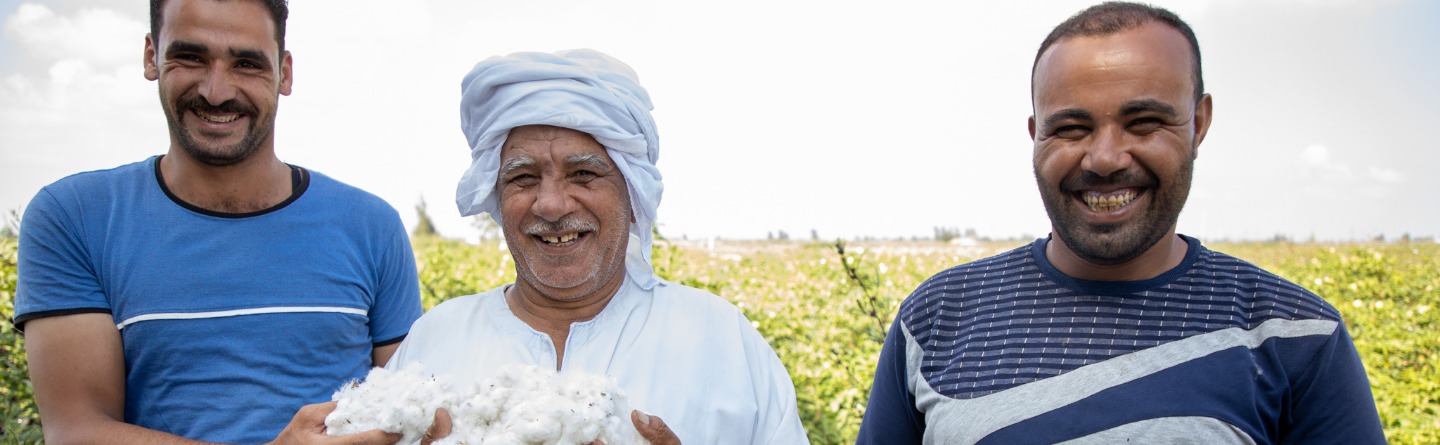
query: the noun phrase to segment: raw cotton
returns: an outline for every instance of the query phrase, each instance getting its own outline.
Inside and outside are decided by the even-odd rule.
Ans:
[[[326,419],[327,434],[332,436],[353,434],[379,428],[387,432],[403,434],[400,443],[417,443],[433,421],[435,410],[453,405],[456,395],[447,381],[423,374],[417,363],[398,371],[392,371],[382,368],[372,369],[363,383],[351,381],[335,393],[331,400],[338,402],[336,409]]]
[[[630,418],[631,406],[613,378],[575,371],[559,373],[538,366],[514,365],[501,368],[496,375],[479,382],[454,385],[455,391],[450,391],[451,383],[421,375],[417,368],[409,367],[399,372],[373,371],[364,383],[344,388],[334,396],[342,407],[351,407],[344,415],[339,408],[326,419],[330,435],[348,434],[376,428],[405,434],[400,443],[415,443],[432,421],[435,408],[444,406],[452,416],[452,434],[437,441],[435,445],[584,445],[599,441],[607,445],[649,444],[637,432]],[[337,431],[333,425],[344,425],[347,432]],[[434,393],[432,389],[442,389],[444,394]],[[400,408],[400,401],[411,406]]]

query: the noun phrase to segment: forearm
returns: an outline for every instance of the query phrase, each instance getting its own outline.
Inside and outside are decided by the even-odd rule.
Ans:
[[[82,444],[92,444],[101,443],[119,445],[203,445],[212,443],[193,440],[162,432],[148,429],[107,418],[108,419],[90,419],[59,423],[46,421],[44,430],[45,434],[45,443],[55,445]]]

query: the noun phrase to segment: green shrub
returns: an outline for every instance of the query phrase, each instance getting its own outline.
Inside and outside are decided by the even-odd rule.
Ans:
[[[43,438],[38,411],[34,403],[33,389],[29,377],[28,366],[24,350],[24,339],[13,327],[12,321],[14,309],[13,305],[16,282],[16,239],[0,237],[0,356],[4,356],[4,362],[0,366],[0,421],[0,443],[43,443]]]
[[[843,257],[833,245],[790,242],[726,242],[713,251],[658,240],[653,255],[657,274],[669,280],[714,292],[737,304],[773,346],[795,383],[800,415],[813,443],[829,444],[852,443],[864,410],[881,341],[900,301],[924,279],[948,267],[1008,249],[1013,245],[993,245],[970,248],[930,242],[880,243],[846,246]],[[1218,244],[1211,248],[1244,258],[1310,289],[1334,304],[1341,312],[1365,364],[1390,444],[1440,444],[1440,244],[1422,243],[1321,245],[1281,243]],[[477,246],[431,237],[413,239],[424,303],[427,309],[446,299],[481,292],[514,280],[514,262],[496,241]],[[0,352],[6,359],[0,373],[0,420],[0,443],[37,443],[42,441],[21,338],[11,327],[16,264],[14,239],[0,239]]]
[[[1322,296],[1340,311],[1365,366],[1389,442],[1393,444],[1440,444],[1440,306],[1440,245],[1430,243],[1356,244],[1336,245],[1280,243],[1220,245],[1216,249],[1247,259]]]

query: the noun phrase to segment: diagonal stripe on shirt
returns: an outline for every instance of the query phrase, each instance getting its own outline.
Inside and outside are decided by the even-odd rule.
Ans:
[[[1332,334],[1339,324],[1331,320],[1301,320],[1271,319],[1252,329],[1229,328],[1190,337],[1085,366],[1061,375],[1033,382],[974,399],[964,400],[950,398],[935,391],[918,371],[923,352],[907,328],[902,330],[906,336],[907,370],[910,386],[916,398],[916,406],[931,419],[965,419],[966,426],[944,434],[935,428],[926,431],[926,443],[972,444],[1003,428],[1079,401],[1100,392],[1220,351],[1241,346],[1252,349],[1272,338],[1289,338]]]

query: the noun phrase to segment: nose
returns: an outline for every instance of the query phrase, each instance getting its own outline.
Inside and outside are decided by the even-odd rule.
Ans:
[[[212,105],[218,105],[235,98],[237,90],[232,83],[232,77],[226,67],[217,63],[213,63],[198,88],[198,93]]]
[[[1133,162],[1131,151],[1133,141],[1128,140],[1125,133],[1121,128],[1099,130],[1090,139],[1090,143],[1086,148],[1086,152],[1081,164],[1082,169],[1096,174],[1102,177],[1107,177],[1114,173],[1130,168]]]
[[[532,206],[532,213],[546,221],[554,222],[559,220],[573,211],[576,202],[569,192],[570,183],[562,180],[544,180],[539,185],[536,198]]]

